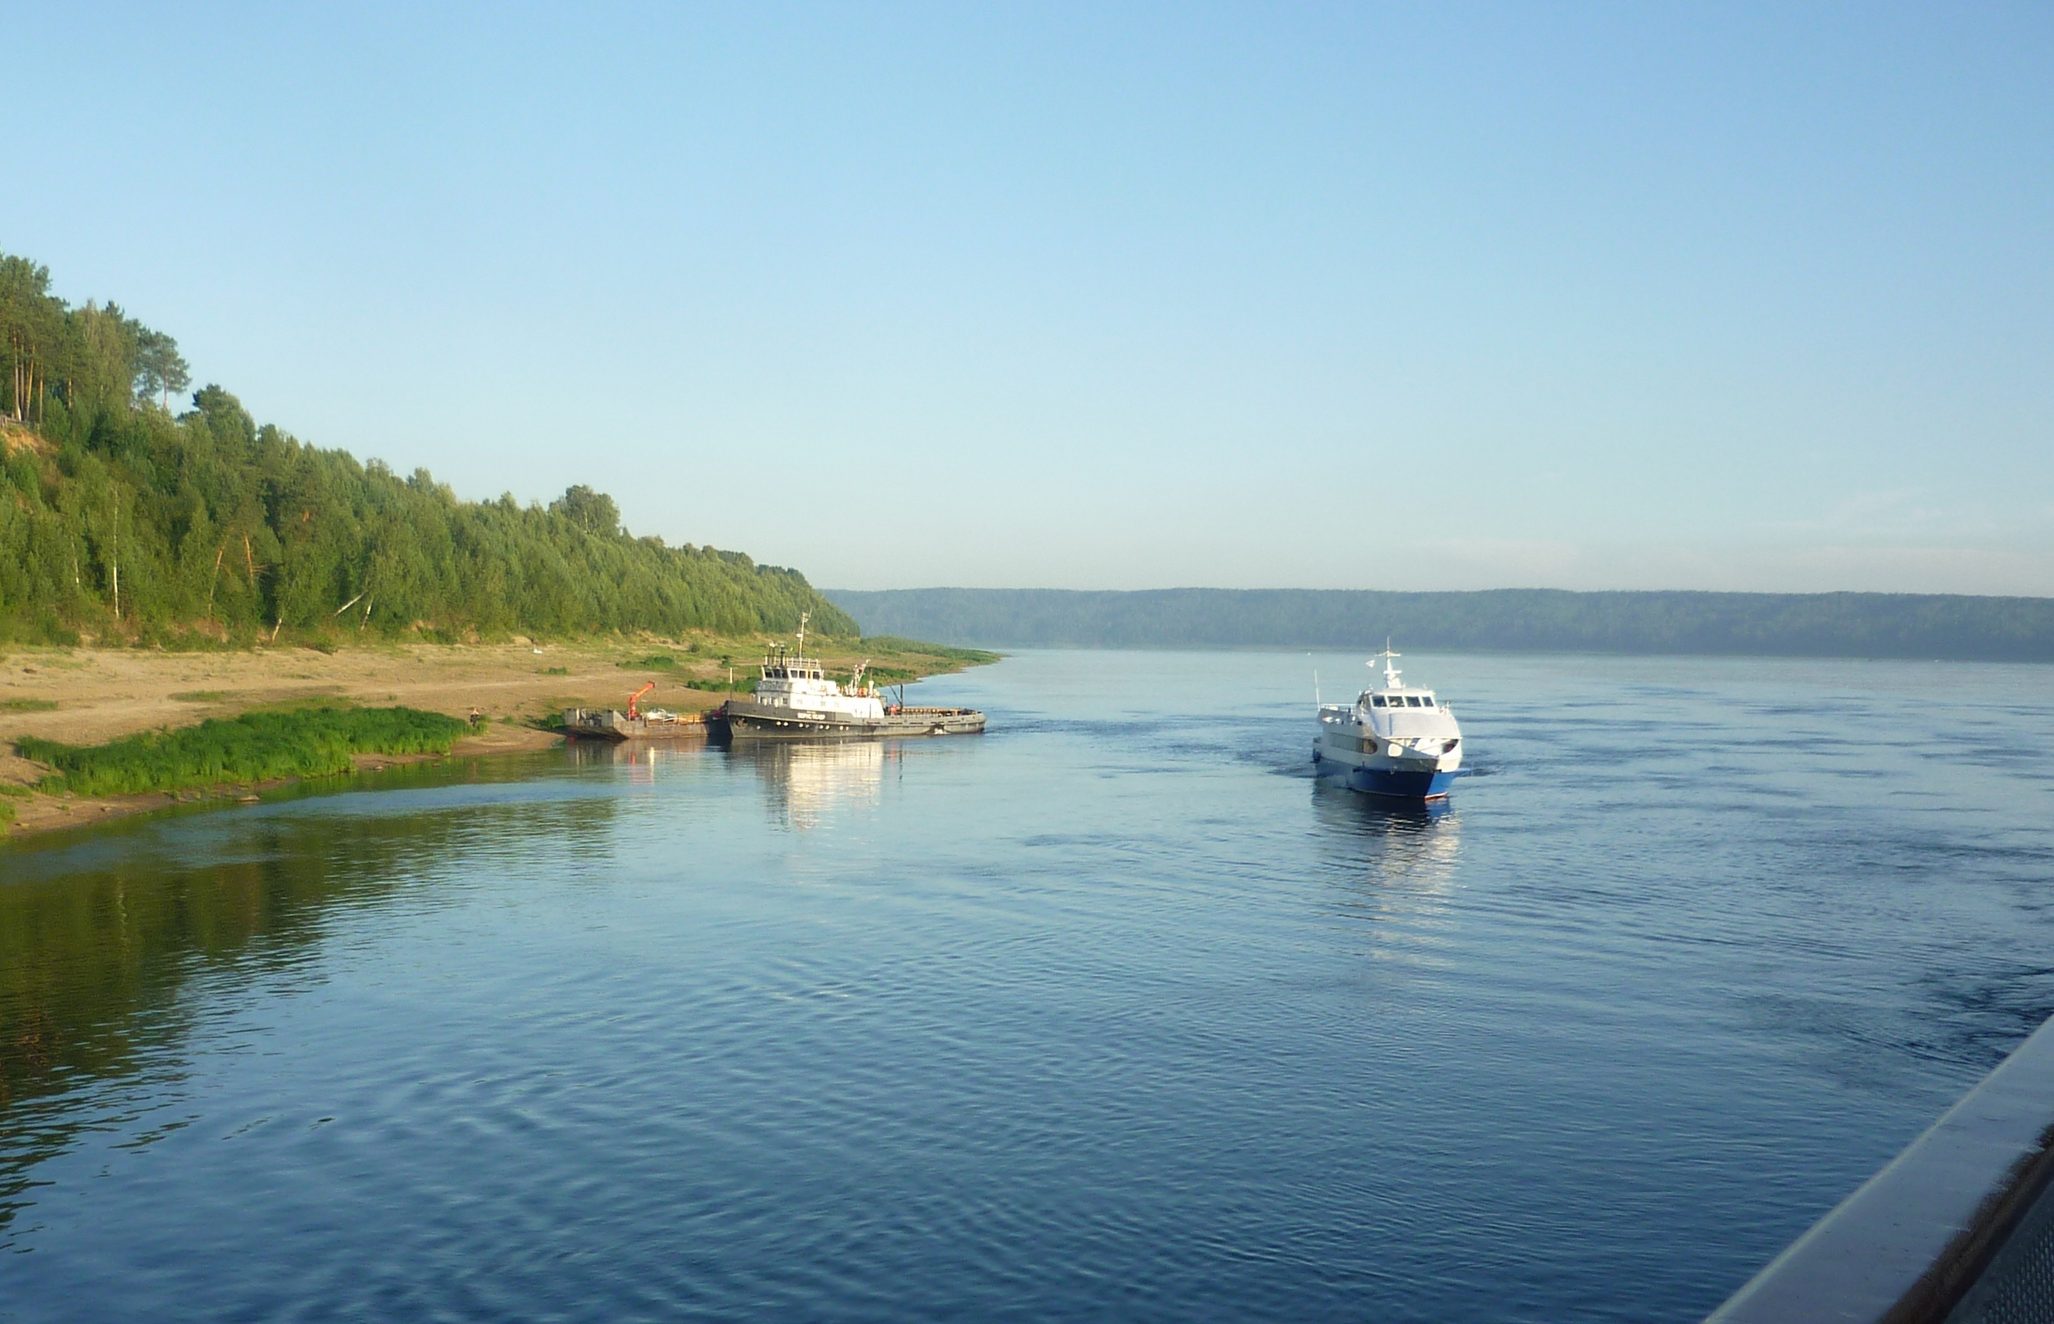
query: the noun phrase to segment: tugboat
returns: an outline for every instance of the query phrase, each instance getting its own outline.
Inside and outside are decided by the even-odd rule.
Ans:
[[[730,699],[716,716],[731,740],[844,738],[982,733],[986,716],[979,710],[959,708],[917,707],[886,703],[875,685],[862,682],[868,661],[857,666],[846,688],[828,676],[821,663],[802,654],[808,614],[802,614],[794,651],[776,645],[763,659],[758,682],[750,699]]]
[[[1405,686],[1395,665],[1398,656],[1387,644],[1387,649],[1369,659],[1372,667],[1380,657],[1384,662],[1384,687],[1363,690],[1353,704],[1320,705],[1313,759],[1318,774],[1345,778],[1349,788],[1366,794],[1411,801],[1443,800],[1461,765],[1461,734],[1452,710],[1428,691]]]

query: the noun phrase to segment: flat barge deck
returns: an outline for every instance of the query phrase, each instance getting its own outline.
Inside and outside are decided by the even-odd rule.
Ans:
[[[647,713],[624,713],[618,710],[571,708],[563,710],[562,725],[566,737],[572,739],[595,739],[612,741],[705,738],[717,732],[708,712],[671,713],[659,711]]]
[[[735,698],[709,716],[709,726],[721,728],[715,733],[736,741],[794,739],[839,739],[924,736],[983,733],[986,717],[980,710],[964,708],[893,706],[876,713],[834,711],[808,708],[802,704],[766,704]]]

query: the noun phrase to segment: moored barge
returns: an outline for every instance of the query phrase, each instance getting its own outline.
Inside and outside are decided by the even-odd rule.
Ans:
[[[641,710],[638,705],[640,698],[656,686],[650,682],[630,696],[626,710],[569,708],[562,712],[562,727],[567,738],[617,741],[640,740],[670,740],[708,736],[712,730],[709,714],[702,712],[679,713],[661,709]]]

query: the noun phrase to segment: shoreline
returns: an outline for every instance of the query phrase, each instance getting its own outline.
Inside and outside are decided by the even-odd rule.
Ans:
[[[204,788],[140,793],[126,796],[96,797],[35,793],[27,798],[9,801],[19,809],[14,820],[0,828],[0,847],[7,842],[71,830],[82,830],[179,806],[220,807],[256,801],[269,792],[318,778],[281,778],[252,783],[224,783]],[[460,737],[447,754],[361,754],[354,757],[351,775],[408,765],[534,752],[564,745],[564,737],[534,728],[504,728]]]
[[[627,695],[654,681],[641,706],[700,712],[724,702],[726,673],[741,692],[751,684],[764,641],[705,635],[681,640],[648,638],[542,643],[521,639],[495,644],[374,643],[328,649],[296,645],[221,652],[173,652],[123,648],[24,646],[0,650],[0,789],[16,792],[0,798],[0,843],[134,816],[182,804],[230,803],[290,781],[93,798],[30,790],[48,769],[16,754],[13,742],[23,735],[88,745],[264,708],[333,702],[369,706],[403,705],[466,719],[475,710],[483,720],[454,743],[448,755],[359,755],[358,771],[431,760],[531,752],[561,745],[564,737],[539,725],[569,707],[626,707]],[[854,641],[819,649],[831,668],[844,671],[865,658],[927,676],[963,669],[963,661],[910,649],[868,653]],[[721,689],[696,689],[685,682],[719,679]]]

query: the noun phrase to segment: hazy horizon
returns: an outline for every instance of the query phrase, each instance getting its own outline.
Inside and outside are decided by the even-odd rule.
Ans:
[[[2054,10],[2044,6],[1652,7],[1130,5],[749,10],[693,5],[208,8],[88,3],[36,15],[16,97],[43,117],[49,180],[18,192],[0,248],[49,265],[57,295],[107,300],[178,338],[197,383],[218,382],[304,441],[431,472],[467,499],[547,500],[579,482],[613,494],[635,532],[734,549],[853,591],[940,584],[1126,590],[1159,586],[1943,593],[2054,596],[2054,79]]]
[[[1129,589],[1076,588],[1054,585],[1009,584],[1003,585],[938,584],[894,586],[876,589],[814,583],[823,596],[839,593],[916,593],[955,592],[1154,593],[1218,592],[1231,593],[1380,593],[1403,594],[1557,592],[1574,593],[1725,593],[1773,596],[1819,596],[1840,593],[1879,596],[1932,596],[2054,598],[2054,594],[1948,593],[1934,594],[1903,590],[1826,590],[1804,591],[1699,589],[1668,587],[1618,589],[1568,589],[1542,584],[1496,584],[1473,589],[1422,589],[1399,585],[1342,585],[1330,587],[1283,584],[1232,586],[1216,584],[1185,584],[1147,585]]]

